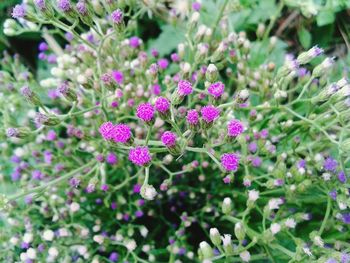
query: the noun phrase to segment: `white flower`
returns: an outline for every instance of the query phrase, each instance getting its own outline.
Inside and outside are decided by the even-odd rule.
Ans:
[[[48,251],[48,253],[51,257],[56,258],[57,257],[59,253],[56,247],[50,247]]]
[[[312,255],[312,254],[309,248],[308,247],[304,247],[303,249],[304,253],[311,257]]]
[[[93,240],[99,244],[102,244],[104,240],[104,237],[101,235],[94,235],[93,238]]]
[[[80,207],[79,203],[75,202],[72,202],[70,205],[70,209],[72,213],[73,211],[73,213],[78,211],[80,208]]]
[[[23,236],[23,241],[26,243],[31,243],[33,239],[33,234],[31,233],[25,233]]]
[[[324,181],[329,181],[331,178],[331,174],[329,173],[323,173],[322,176]]]
[[[43,239],[47,241],[52,241],[54,237],[54,232],[52,230],[48,229],[49,230],[45,230],[43,233]]]
[[[140,233],[142,237],[146,237],[147,236],[149,231],[148,230],[147,228],[143,226],[143,227],[140,228]]]
[[[249,190],[248,193],[248,200],[255,202],[259,197],[259,191],[252,189],[254,190]]]
[[[320,236],[315,236],[313,242],[314,240],[314,244],[320,247],[323,247],[324,246],[324,242],[321,238]]]
[[[224,234],[223,238],[222,236],[223,246],[230,246],[231,244],[231,235],[229,234]]]
[[[18,244],[19,240],[17,237],[11,237],[10,242],[11,244],[16,245]]]
[[[249,262],[250,260],[250,256],[251,258],[249,251],[245,251],[239,254],[239,255],[241,259],[245,262]]]
[[[283,205],[283,203],[282,199],[278,198],[273,198],[269,200],[268,205],[268,206],[270,210],[279,209],[279,207],[282,203]]]
[[[149,200],[153,200],[157,194],[157,192],[153,186],[148,184],[144,185],[143,185],[141,189],[141,195],[144,199]]]
[[[347,208],[347,204],[343,202],[338,202],[339,209],[341,210],[345,210]]]
[[[295,220],[291,218],[288,218],[285,222],[285,226],[289,228],[295,228],[296,224]]]
[[[132,252],[131,251],[135,250],[135,249],[137,245],[135,241],[136,240],[127,240],[125,243],[125,245],[128,250],[128,251]]]
[[[280,232],[281,228],[281,225],[277,223],[272,223],[270,227],[270,229],[273,235],[278,234],[276,233]]]
[[[35,259],[36,257],[36,250],[32,248],[29,248],[26,252],[28,258],[31,259]]]

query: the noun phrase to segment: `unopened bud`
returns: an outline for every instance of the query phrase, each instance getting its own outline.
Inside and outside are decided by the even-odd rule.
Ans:
[[[244,227],[241,222],[239,222],[235,224],[234,232],[236,236],[236,237],[241,243],[244,240],[245,236],[245,231]]]
[[[216,81],[218,76],[218,71],[217,67],[213,64],[209,64],[208,68],[207,66],[206,75],[206,79],[210,82],[212,83]]]
[[[219,246],[221,243],[221,237],[219,232],[217,228],[211,228],[210,231],[210,238],[212,242],[215,246]]]
[[[227,197],[223,200],[222,207],[222,212],[227,215],[231,213],[232,211],[232,200],[228,197]]]

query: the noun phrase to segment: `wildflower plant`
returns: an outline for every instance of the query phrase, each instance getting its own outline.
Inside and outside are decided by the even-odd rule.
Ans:
[[[165,1],[154,4],[147,1],[111,1],[30,0],[13,7],[12,18],[5,22],[4,32],[10,36],[30,31],[41,32],[44,40],[39,46],[39,60],[47,65],[48,74],[33,75],[17,55],[4,54],[1,65],[1,142],[0,257],[3,262],[332,262],[350,262],[349,235],[350,211],[348,184],[350,141],[349,124],[350,84],[345,75],[338,77],[332,72],[337,60],[318,46],[296,54],[281,53],[282,41],[269,34],[274,20],[266,27],[260,24],[254,37],[235,30],[235,24],[228,18],[237,10],[231,1],[216,1],[214,18],[210,1],[171,1],[170,7]],[[176,31],[176,46],[154,48],[158,40],[148,41],[138,30],[145,16],[159,20]]]

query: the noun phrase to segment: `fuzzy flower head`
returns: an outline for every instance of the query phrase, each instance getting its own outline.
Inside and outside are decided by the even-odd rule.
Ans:
[[[116,10],[112,12],[111,17],[112,21],[116,24],[121,24],[123,20],[123,13],[120,9],[116,9]]]
[[[161,137],[162,142],[165,146],[170,147],[171,147],[175,146],[177,137],[176,138],[176,134],[172,132],[168,131],[166,131],[166,133],[165,131]]]
[[[129,39],[129,43],[130,47],[135,48],[135,49],[139,47],[140,46],[142,42],[141,39],[135,36],[134,36]]]
[[[208,89],[208,93],[213,96],[213,97],[217,99],[221,97],[224,92],[225,86],[222,82],[217,82],[212,84],[211,84]]]
[[[195,110],[189,110],[187,113],[186,119],[187,123],[194,126],[198,124],[199,120],[199,115],[197,111]]]
[[[242,133],[243,133],[244,129],[244,128],[243,124],[239,121],[234,119],[230,121],[227,127],[227,132],[228,136],[232,137],[236,137]]]
[[[116,142],[125,143],[129,141],[132,135],[131,130],[129,126],[125,124],[118,124],[114,126],[112,136],[114,141]]]
[[[112,75],[117,84],[119,84],[119,85],[123,83],[124,77],[123,73],[120,71],[115,70],[115,71],[112,72]]]
[[[229,172],[237,170],[239,165],[239,157],[237,154],[233,153],[226,153],[221,156],[221,164],[224,169]]]
[[[210,123],[212,122],[219,117],[220,113],[220,110],[215,107],[211,105],[206,106],[202,107],[201,112],[202,117],[203,119],[206,123]]]
[[[169,100],[163,97],[158,97],[155,102],[155,109],[159,112],[164,114],[164,113],[168,112],[170,107],[170,103]]]
[[[113,138],[114,132],[114,126],[112,122],[105,122],[100,126],[99,131],[102,137],[106,140],[111,140]]]
[[[129,150],[129,160],[135,164],[136,165],[140,166],[144,166],[150,163],[151,159],[152,159],[151,155],[147,146],[138,146]]]
[[[15,6],[12,11],[12,17],[16,19],[25,17],[26,13],[26,9],[24,4],[19,4]]]
[[[86,4],[84,0],[80,0],[76,5],[76,8],[78,12],[82,15],[84,15],[84,16],[88,14],[88,10]]]
[[[323,166],[326,171],[335,172],[337,168],[338,163],[337,162],[336,160],[330,157],[328,157],[324,162]]]
[[[61,11],[66,12],[71,11],[69,10],[73,7],[71,7],[71,3],[70,0],[57,0],[57,6]]]
[[[184,80],[180,80],[178,83],[178,86],[177,91],[180,96],[185,96],[190,95],[193,91],[192,84],[188,81]]]
[[[149,122],[153,120],[154,119],[154,115],[155,111],[153,107],[150,103],[141,103],[137,108],[136,113],[137,117],[146,122]]]

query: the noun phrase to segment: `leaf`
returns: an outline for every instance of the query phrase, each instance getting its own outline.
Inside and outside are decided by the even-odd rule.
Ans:
[[[301,44],[304,49],[308,49],[311,45],[311,41],[312,37],[310,33],[303,27],[298,31],[298,37]]]
[[[161,27],[162,32],[156,40],[150,40],[148,47],[149,53],[151,49],[154,48],[158,50],[160,56],[164,56],[170,54],[170,52],[174,50],[180,42],[184,41],[184,34],[180,28],[177,28],[171,25],[165,25]]]
[[[325,10],[320,11],[318,15],[317,16],[317,24],[318,26],[322,26],[330,24],[334,22],[335,20],[335,15],[333,11],[329,9],[325,9]]]

